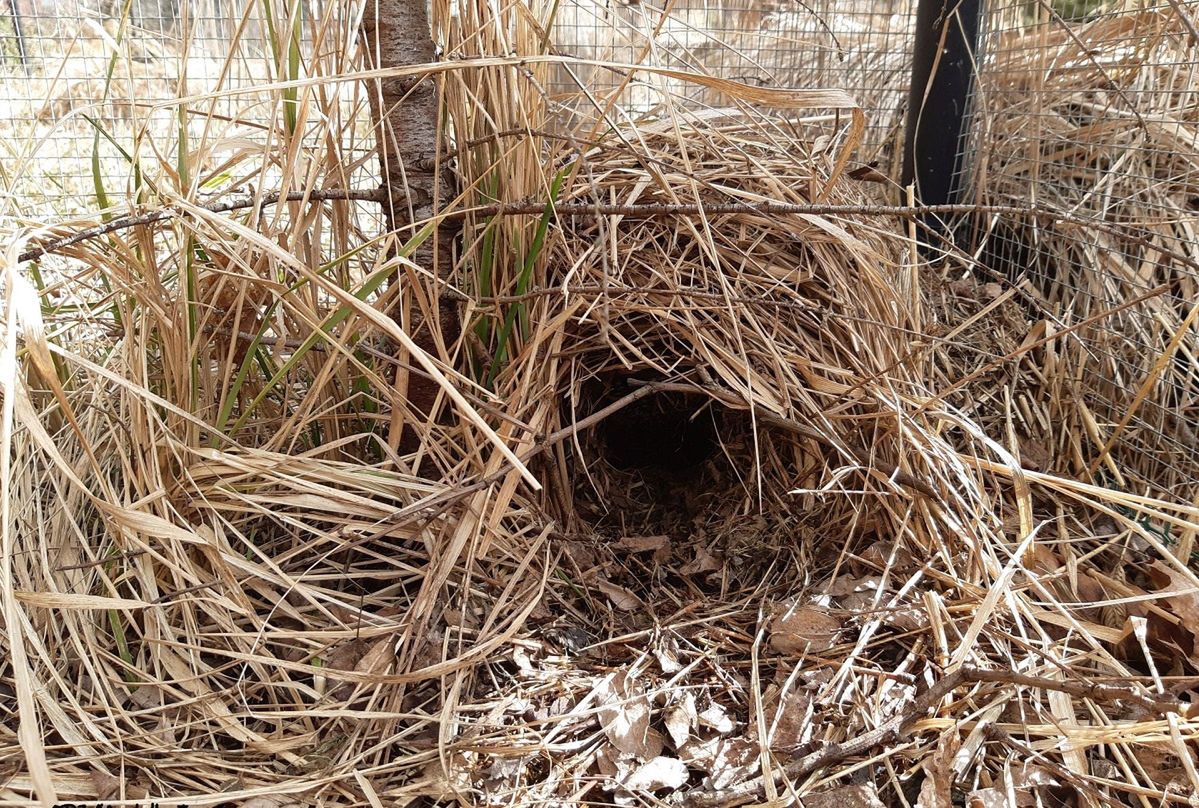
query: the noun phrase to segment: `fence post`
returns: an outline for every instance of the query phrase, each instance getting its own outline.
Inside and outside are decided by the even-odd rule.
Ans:
[[[964,148],[970,98],[974,83],[980,24],[985,0],[919,0],[913,48],[913,63],[904,146],[903,186],[915,182],[918,203],[925,205],[954,204],[960,202],[964,186]],[[937,235],[948,236],[948,226],[936,217],[926,217],[926,223]]]

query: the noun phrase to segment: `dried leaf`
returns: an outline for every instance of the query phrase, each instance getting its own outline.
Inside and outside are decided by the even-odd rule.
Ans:
[[[139,709],[143,710],[147,710],[162,704],[162,691],[157,687],[146,685],[142,685],[132,689],[129,695],[129,699],[132,704]]]
[[[484,784],[488,791],[494,793],[498,791],[511,791],[519,786],[527,777],[529,765],[538,758],[534,755],[521,755],[517,756],[494,756],[485,774]]]
[[[1188,785],[1188,777],[1184,764],[1172,747],[1155,744],[1138,744],[1130,747],[1138,763],[1153,784],[1162,789]]]
[[[681,748],[689,740],[692,729],[698,725],[694,693],[687,692],[681,702],[667,709],[664,715],[664,721],[667,731],[676,749]]]
[[[95,800],[105,802],[113,800],[120,794],[122,782],[120,778],[106,772],[91,770],[89,774],[95,793]]]
[[[776,616],[769,626],[770,637],[769,642],[771,648],[780,653],[787,654],[818,653],[826,651],[834,646],[837,640],[837,636],[842,626],[841,621],[829,614],[827,610],[815,605],[808,605],[789,609]]]
[[[356,669],[358,663],[366,652],[371,648],[370,642],[362,639],[352,639],[339,644],[327,655],[325,667],[334,670],[352,671]]]
[[[609,598],[615,608],[622,611],[634,611],[644,607],[644,602],[630,590],[607,581],[600,579],[595,582],[596,587]]]
[[[814,794],[804,795],[803,800],[804,808],[886,808],[878,796],[875,787],[871,784],[860,784],[862,785],[845,786],[831,789]]]
[[[1155,561],[1150,567],[1149,571],[1154,580],[1159,585],[1161,593],[1178,593],[1169,595],[1164,599],[1170,604],[1170,610],[1182,620],[1183,624],[1192,628],[1192,633],[1199,633],[1199,588],[1192,583],[1190,577],[1175,568],[1160,561]]]
[[[952,795],[952,786],[954,781],[953,760],[962,743],[957,731],[955,727],[942,733],[939,739],[935,750],[925,763],[925,777],[915,808],[953,808]]]
[[[702,547],[697,547],[695,558],[680,568],[679,572],[684,575],[694,575],[703,574],[720,570],[723,566],[723,562],[719,558],[712,554],[706,549]]]
[[[692,740],[679,749],[679,756],[688,766],[705,772],[708,776],[706,786],[717,791],[749,778],[760,761],[760,748],[758,744],[745,738],[716,737],[705,741]]]
[[[626,536],[616,542],[615,547],[635,553],[642,552],[652,552],[656,555],[665,550],[668,558],[671,548],[671,541],[669,536],[661,535],[653,536]]]
[[[354,670],[359,673],[374,674],[383,673],[395,659],[394,646],[395,638],[385,637],[377,641],[362,657],[355,666]]]
[[[834,597],[844,597],[856,593],[868,592],[872,593],[877,591],[881,584],[881,577],[876,575],[856,577],[841,576],[830,582],[825,588],[826,593]]]
[[[677,643],[668,638],[656,647],[653,652],[663,673],[669,675],[676,673],[683,668],[682,664],[678,661],[676,653],[677,649]]]
[[[966,800],[966,808],[1015,808],[1009,805],[1008,795],[1005,790],[993,787],[973,791],[968,794]]]
[[[714,702],[697,716],[699,725],[710,728],[720,734],[729,734],[736,728],[736,723],[723,706]]]
[[[423,778],[413,792],[440,801],[454,801],[457,796],[471,787],[470,776],[470,763],[461,753],[451,756],[449,763],[449,773],[444,767],[440,758],[435,758],[427,762],[423,768]],[[270,806],[263,806],[260,808],[273,808]]]
[[[807,692],[792,690],[786,694],[770,735],[770,749],[785,753],[792,750],[804,743],[804,728],[811,710],[811,696]]]
[[[686,765],[676,758],[658,756],[645,763],[635,770],[621,784],[623,788],[629,791],[654,791],[666,788],[677,789],[686,783],[689,775]]]
[[[884,624],[905,631],[921,631],[930,627],[930,619],[925,609],[915,605],[909,605],[896,608],[882,610],[879,615]]]
[[[650,729],[651,703],[643,689],[629,678],[626,671],[621,671],[602,684],[598,693],[601,706],[598,713],[602,729],[614,747],[622,752],[647,760],[657,756],[662,751],[662,739]]]
[[[1025,764],[1011,774],[1011,788],[997,786],[973,791],[968,794],[966,800],[966,808],[1032,808],[1046,803],[1037,796],[1038,790],[1059,786],[1059,780],[1045,768],[1030,764]],[[1110,777],[1118,776],[1117,771],[1109,772]],[[1098,760],[1095,763],[1105,763],[1108,761]]]

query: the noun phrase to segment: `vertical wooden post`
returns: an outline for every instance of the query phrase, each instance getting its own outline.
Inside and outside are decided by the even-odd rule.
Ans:
[[[438,163],[439,102],[436,80],[420,75],[379,79],[368,88],[378,143],[383,196],[383,213],[387,230],[405,242],[437,214],[439,206],[453,198],[452,184]],[[438,59],[432,36],[427,0],[367,0],[361,27],[371,68],[381,69],[433,63]],[[420,296],[436,305],[433,318],[395,308],[386,312],[410,331],[416,344],[429,354],[444,355],[446,344],[456,340],[460,331],[456,306],[441,294],[440,283],[452,270],[447,255],[454,230],[440,227],[408,257],[427,273],[433,287]],[[398,398],[406,399],[414,415],[426,417],[432,412],[439,386],[424,375],[410,374],[411,357],[397,346],[395,352],[398,365],[394,384]],[[392,413],[388,442],[394,449],[409,450],[416,448],[417,435],[398,408]],[[419,277],[407,274],[402,282],[413,282]],[[405,297],[394,293],[393,302]]]

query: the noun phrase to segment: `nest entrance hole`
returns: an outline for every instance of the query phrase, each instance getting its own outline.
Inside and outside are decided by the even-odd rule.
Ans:
[[[680,478],[693,477],[704,464],[721,450],[713,404],[708,398],[695,394],[676,392],[654,392],[608,417],[596,428],[603,459],[614,468],[621,471]]]
[[[566,476],[572,489],[570,511],[598,533],[689,534],[695,519],[707,517],[718,504],[727,505],[746,487],[745,469],[739,458],[751,427],[748,413],[731,410],[700,392],[656,390],[614,412],[580,436],[578,452],[571,452]],[[574,412],[579,419],[600,411],[647,384],[643,378],[612,371],[584,383]]]

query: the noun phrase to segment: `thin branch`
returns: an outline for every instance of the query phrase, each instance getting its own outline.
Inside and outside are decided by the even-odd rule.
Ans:
[[[1109,685],[1062,681],[1004,670],[993,670],[965,667],[950,673],[915,699],[911,707],[876,729],[839,744],[832,744],[787,764],[774,774],[774,779],[798,780],[836,763],[897,743],[907,735],[915,724],[948,695],[963,685],[984,682],[999,683],[1041,690],[1061,692],[1077,697],[1102,702],[1133,702],[1154,713],[1178,713],[1188,718],[1195,711],[1193,705],[1166,697],[1145,695],[1131,688]],[[763,777],[758,777],[734,787],[691,794],[682,803],[689,808],[709,808],[738,805],[763,798],[765,782]]]
[[[553,206],[557,216],[618,216],[635,219],[698,215],[754,214],[767,216],[796,215],[894,217],[908,219],[930,216],[1001,215],[1068,223],[1119,236],[1158,253],[1168,260],[1199,270],[1199,262],[1179,253],[1170,251],[1139,234],[1134,224],[1115,224],[1064,211],[1047,210],[1036,206],[981,205],[963,204],[922,206],[799,204],[773,202],[753,203],[636,204],[630,205],[565,202]],[[328,189],[286,194],[270,193],[258,198],[248,194],[198,206],[206,211],[217,213],[287,201],[307,201],[312,202],[346,200],[385,203],[385,197],[377,190],[354,190]],[[48,253],[57,252],[82,241],[119,230],[183,216],[183,209],[172,207],[119,218],[71,235],[49,240],[22,253],[18,261],[34,260]],[[441,220],[450,220],[474,216],[483,218],[513,215],[543,215],[546,202],[542,200],[504,203],[460,209],[439,214]]]
[[[284,202],[364,201],[381,202],[381,195],[378,189],[366,190],[325,189],[289,193],[285,195],[277,192],[262,195],[246,194],[233,195],[221,201],[196,206],[211,213],[223,213],[241,209],[253,208]],[[19,262],[36,260],[47,254],[59,252],[78,243],[121,230],[185,216],[185,211],[179,207],[165,207],[154,210],[115,218],[104,223],[69,235],[50,239],[21,253],[18,258]]]

